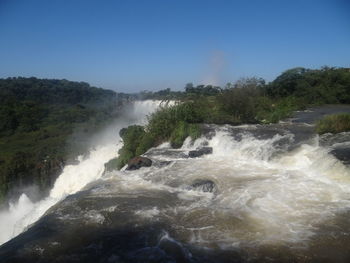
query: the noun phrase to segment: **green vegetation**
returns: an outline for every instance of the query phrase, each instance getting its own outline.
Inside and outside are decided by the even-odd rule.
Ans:
[[[272,82],[266,86],[266,91],[268,95],[274,98],[293,96],[303,99],[305,104],[327,104],[346,103],[350,103],[350,68],[342,68],[324,67],[319,70],[315,70],[298,67],[285,71]]]
[[[148,99],[175,99],[182,102],[174,106],[161,108],[149,118],[149,122],[142,132],[140,127],[139,139],[131,141],[124,137],[124,147],[120,150],[119,167],[124,166],[130,158],[145,152],[151,147],[156,146],[165,141],[169,141],[174,148],[181,147],[186,137],[196,138],[200,136],[199,123],[229,124],[236,125],[249,123],[254,124],[260,123],[262,124],[275,123],[291,115],[293,111],[304,109],[308,106],[330,103],[350,103],[350,70],[345,68],[336,68],[324,67],[318,71],[299,67],[285,71],[273,81],[267,85],[263,79],[254,77],[241,79],[234,84],[229,83],[223,88],[210,85],[199,85],[194,87],[192,83],[187,84],[184,92],[174,92],[169,89],[162,90],[157,92],[143,92],[139,95]],[[348,120],[345,116],[332,120],[335,124],[325,123],[319,124],[320,130],[325,132],[342,130],[348,127]],[[333,127],[328,129],[322,127]]]
[[[162,108],[149,117],[149,123],[144,127],[134,125],[120,132],[124,142],[119,157],[106,164],[106,169],[121,168],[132,157],[145,153],[148,149],[168,140],[174,148],[181,147],[186,137],[190,136],[194,139],[200,136],[200,123],[209,123],[238,125],[248,123],[274,123],[289,116],[294,110],[303,109],[308,106],[330,103],[350,103],[350,70],[346,68],[336,68],[324,67],[318,70],[296,68],[285,71],[273,81],[266,84],[262,78],[243,78],[233,84],[229,83],[223,88],[210,85],[201,85],[195,86],[191,83],[187,84],[184,92],[167,89],[156,92],[142,92],[138,94],[117,94],[112,91],[95,88],[84,82],[73,82],[65,80],[53,80],[30,78],[16,78],[0,79],[0,200],[11,189],[36,183],[41,189],[46,189],[53,184],[64,163],[85,151],[88,146],[88,138],[108,120],[115,117],[115,110],[122,105],[121,101],[138,98],[147,99],[175,99],[180,102],[175,106]],[[346,118],[342,117],[325,124],[319,122],[320,132],[343,130],[348,122]]]
[[[341,114],[328,115],[316,123],[316,129],[317,133],[321,134],[328,133],[338,133],[343,132],[350,131],[350,114],[343,113]]]
[[[105,124],[107,120],[115,117],[117,105],[117,98],[115,92],[92,87],[83,82],[73,82],[65,80],[53,80],[30,78],[9,78],[0,80],[0,202],[12,188],[36,184],[43,191],[51,186],[62,168],[64,163],[75,158],[79,154],[85,153],[89,146],[88,138]]]
[[[116,165],[117,169],[121,169],[131,158],[142,154],[152,147],[156,146],[165,141],[170,141],[172,147],[177,148],[181,147],[185,139],[190,135],[194,140],[200,136],[199,126],[195,123],[202,119],[197,113],[192,102],[184,102],[186,103],[181,103],[174,106],[161,108],[150,116],[148,125],[144,127],[137,125],[132,125],[119,131],[124,143],[123,146],[119,151],[119,157],[117,158]]]
[[[137,125],[133,125],[131,126],[130,126],[126,129],[120,131],[122,131],[120,135],[124,142],[124,143],[123,147],[119,150],[119,157],[117,160],[116,164],[118,169],[120,169],[132,158],[136,156],[137,149],[139,146],[145,133],[144,128],[141,126]]]

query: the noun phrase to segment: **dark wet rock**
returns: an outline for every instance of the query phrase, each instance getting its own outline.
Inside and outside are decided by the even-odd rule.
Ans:
[[[293,117],[292,122],[297,123],[307,123],[311,124],[314,123],[322,118],[326,115],[342,113],[350,113],[350,106],[348,105],[325,105],[317,107],[316,107],[308,109],[309,110],[303,111],[295,112]]]
[[[216,185],[213,181],[209,180],[205,180],[199,179],[201,180],[195,180],[192,184],[190,189],[197,190],[205,192],[211,192],[211,193],[215,191],[216,189]]]
[[[343,133],[333,134],[329,133],[321,135],[319,141],[321,146],[331,149],[330,153],[345,164],[346,165],[350,165],[350,147],[349,143],[350,139],[350,132],[341,132]]]
[[[150,167],[152,164],[152,160],[146,157],[137,156],[128,161],[128,165],[126,169],[127,170],[136,170],[142,167]]]
[[[343,162],[344,164],[349,165],[350,165],[350,148],[337,148],[333,150],[332,149],[331,154],[332,154],[339,160]]]
[[[213,148],[211,147],[203,147],[197,150],[195,150],[189,151],[189,154],[188,154],[190,158],[194,158],[199,157],[203,155],[210,154],[212,154],[213,150]]]

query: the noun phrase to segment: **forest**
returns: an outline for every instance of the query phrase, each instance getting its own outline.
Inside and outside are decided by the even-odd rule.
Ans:
[[[0,200],[9,195],[16,194],[16,190],[29,185],[37,185],[42,193],[47,189],[50,188],[61,171],[65,163],[74,159],[77,155],[86,152],[88,138],[109,120],[116,116],[121,97],[113,91],[92,87],[84,82],[75,82],[64,80],[28,78],[14,78],[0,79]]]

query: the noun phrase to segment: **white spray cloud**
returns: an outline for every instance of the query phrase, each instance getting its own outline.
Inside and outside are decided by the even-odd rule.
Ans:
[[[205,71],[205,76],[201,82],[202,83],[208,85],[208,84],[213,85],[222,85],[224,75],[224,71],[226,67],[227,63],[225,59],[225,54],[223,51],[219,50],[213,50],[211,54],[209,60],[208,68]]]

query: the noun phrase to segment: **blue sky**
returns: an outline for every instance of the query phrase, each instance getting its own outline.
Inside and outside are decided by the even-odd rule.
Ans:
[[[21,76],[34,76],[42,78],[65,78],[70,80],[85,81],[93,85],[125,92],[171,88],[179,91],[189,82],[196,84],[209,83],[223,85],[228,82],[232,82],[241,77],[258,76],[270,81],[286,69],[298,66],[310,68],[318,68],[324,65],[350,68],[350,1],[344,0],[285,0],[199,1],[189,0],[181,1],[169,0],[149,1],[117,0],[113,1],[101,0],[92,1],[82,0],[0,0],[0,77]]]

